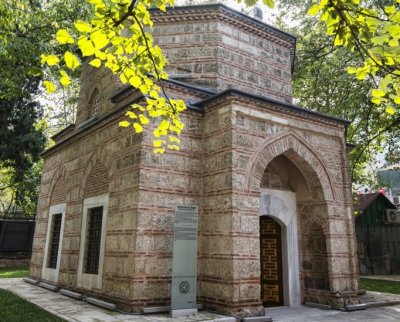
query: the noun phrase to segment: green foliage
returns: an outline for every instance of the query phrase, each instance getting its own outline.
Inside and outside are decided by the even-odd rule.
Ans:
[[[25,96],[30,94],[28,89],[24,88],[26,83],[31,77],[38,77],[42,76],[41,60],[41,54],[51,51],[55,48],[56,43],[53,39],[54,32],[62,27],[69,27],[78,17],[87,16],[88,12],[88,8],[78,0],[54,0],[50,2],[42,0],[16,0],[12,1],[4,0],[0,0],[0,68],[1,72],[0,83],[0,99],[5,98],[13,98],[17,96]]]
[[[347,67],[348,73],[354,75],[359,80],[363,80],[369,77],[375,82],[375,89],[371,91],[372,100],[373,104],[384,106],[386,113],[392,115],[399,114],[400,98],[400,12],[399,8],[400,0],[393,1],[390,5],[377,6],[370,2],[357,0],[335,1],[321,0],[310,8],[308,12],[312,16],[318,14],[321,21],[325,22],[327,29],[326,33],[332,38],[335,46],[344,46],[353,52],[357,52],[363,58],[357,65]]]
[[[0,320],[4,322],[36,321],[45,322],[60,322],[65,320],[55,316],[33,304],[19,297],[11,292],[6,290],[0,289],[0,307],[2,308],[0,311]]]
[[[347,141],[356,145],[350,152],[353,182],[372,185],[374,179],[369,170],[378,153],[384,150],[390,140],[398,138],[397,121],[397,116],[386,113],[384,105],[377,105],[368,99],[374,89],[375,83],[369,78],[362,81],[358,80],[346,70],[349,66],[356,66],[363,63],[363,56],[358,52],[343,46],[339,47],[334,45],[332,37],[326,34],[324,24],[319,17],[306,15],[312,3],[295,0],[289,0],[284,3],[279,3],[278,8],[281,15],[277,17],[280,27],[298,36],[296,55],[295,69],[293,77],[293,91],[295,99],[302,107],[313,110],[351,120],[352,123],[347,130]],[[282,18],[288,18],[292,21],[296,21],[299,26],[293,27],[286,26]]]
[[[0,187],[1,211],[6,211],[16,207],[21,210],[31,214],[35,212],[35,208],[41,171],[41,165],[39,161],[39,153],[43,150],[45,139],[44,132],[46,125],[42,119],[43,115],[42,108],[37,101],[40,92],[38,87],[42,77],[41,62],[41,53],[54,48],[53,34],[60,26],[67,26],[79,16],[84,15],[85,7],[76,0],[71,1],[61,0],[48,1],[34,0],[20,0],[14,1],[0,0],[0,149]]]
[[[28,213],[34,213],[37,196],[37,189],[40,178],[40,172],[39,155],[43,150],[45,142],[45,138],[41,129],[35,125],[42,115],[42,111],[40,105],[36,102],[30,100],[30,97],[17,97],[10,99],[0,99],[0,163],[2,170],[1,183],[1,191],[12,189],[9,205],[14,204]],[[25,90],[33,93],[37,90],[38,80],[33,79],[25,84],[26,88]]]
[[[400,142],[398,138],[400,137],[400,131],[399,127],[396,127],[395,131],[393,136],[389,138],[387,146],[388,147],[386,152],[385,159],[385,165],[388,166],[395,165],[399,165],[400,163]]]

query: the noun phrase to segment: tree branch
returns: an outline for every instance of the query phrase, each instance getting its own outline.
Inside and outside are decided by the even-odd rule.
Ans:
[[[354,169],[355,171],[355,166],[360,159],[365,150],[368,148],[371,143],[381,135],[386,132],[394,126],[400,123],[400,117],[398,118],[397,118],[390,124],[387,127],[380,131],[371,138],[366,142],[358,155],[356,159],[353,163],[351,170],[351,175],[353,178]]]

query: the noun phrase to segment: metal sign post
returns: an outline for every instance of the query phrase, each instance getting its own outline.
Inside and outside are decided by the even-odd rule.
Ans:
[[[172,278],[171,301],[171,309],[170,313],[172,317],[179,317],[197,314],[196,299],[197,258],[197,237],[198,215],[198,206],[176,206],[175,210],[174,225],[173,263]]]

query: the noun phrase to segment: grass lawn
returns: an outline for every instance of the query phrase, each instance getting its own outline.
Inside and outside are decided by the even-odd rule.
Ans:
[[[360,287],[361,289],[365,289],[371,291],[382,292],[387,293],[400,294],[400,282],[389,281],[379,280],[368,279],[364,278],[360,278]]]
[[[64,321],[64,320],[51,314],[35,305],[21,298],[6,290],[0,289],[0,321],[5,322],[19,322],[23,321],[36,322],[34,321],[40,322],[42,321],[47,322],[60,322]]]
[[[29,269],[25,267],[18,267],[14,268],[0,268],[0,278],[10,278],[27,277],[29,272]]]

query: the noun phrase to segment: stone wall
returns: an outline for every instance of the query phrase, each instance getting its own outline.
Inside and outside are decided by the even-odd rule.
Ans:
[[[83,199],[106,192],[109,193],[109,211],[107,226],[103,283],[103,289],[79,290],[103,296],[108,296],[116,299],[129,297],[129,287],[125,286],[131,282],[133,271],[133,248],[136,229],[138,173],[141,137],[118,127],[118,122],[124,115],[120,113],[113,120],[90,128],[83,136],[77,136],[72,139],[72,144],[65,144],[61,147],[56,147],[56,151],[51,151],[46,155],[40,194],[31,268],[31,276],[41,279],[41,272],[49,206],[48,200],[54,191],[52,182],[57,181],[58,173],[65,171],[66,201],[67,205],[60,271],[58,286],[76,289],[77,275],[82,218]]]
[[[89,65],[84,61],[80,82],[81,83],[77,109],[77,114],[75,124],[77,126],[94,116],[100,117],[116,107],[111,102],[111,98],[123,87],[117,76],[109,72],[109,70],[105,68],[95,68]],[[97,110],[94,114],[94,104],[97,104]]]
[[[0,258],[0,268],[9,268],[22,267],[26,268],[29,267],[30,261],[30,259],[16,259],[4,258]]]
[[[126,310],[137,310],[143,306],[160,305],[168,305],[170,296],[170,285],[174,204],[201,204],[202,186],[200,157],[202,132],[201,113],[190,111],[184,113],[183,120],[185,125],[180,152],[161,155],[153,155],[152,136],[152,125],[142,134],[136,134],[129,128],[118,128],[118,122],[124,118],[124,109],[105,120],[101,120],[86,129],[83,133],[78,131],[66,141],[47,152],[43,171],[31,268],[32,277],[42,279],[43,252],[46,238],[49,204],[67,202],[59,279],[57,285],[113,301]],[[77,275],[82,222],[83,200],[87,198],[105,194],[109,193],[109,204],[106,233],[105,256],[101,289],[77,287]],[[109,101],[104,103],[107,109],[118,110],[125,106],[129,109],[129,103],[137,93],[131,92],[128,96],[118,100],[114,105]],[[97,81],[100,87],[106,86],[107,78],[101,78]],[[183,91],[183,96],[193,99],[193,94]],[[170,96],[179,95],[171,91]]]
[[[162,48],[169,63],[167,68],[170,73],[191,74],[186,81],[200,85],[216,88],[219,92],[229,88],[234,88],[288,103],[292,102],[291,83],[291,71],[295,38],[230,9],[221,5],[205,6],[200,10],[193,10],[193,7],[179,7],[169,11],[165,14],[153,13],[155,24],[153,35],[156,43]]]
[[[310,233],[303,231],[304,227],[309,227],[312,223],[323,224],[326,240],[326,248],[329,282],[325,276],[325,291],[321,292],[316,288],[305,282],[301,265],[300,270],[303,294],[302,301],[309,300],[330,304],[337,307],[342,303],[356,299],[357,281],[357,271],[354,259],[354,240],[349,198],[349,184],[343,126],[331,124],[322,124],[311,119],[291,117],[290,113],[284,115],[279,112],[273,112],[273,106],[257,107],[255,103],[236,103],[217,104],[208,110],[205,117],[205,133],[210,133],[212,138],[206,145],[204,165],[207,164],[207,152],[216,150],[212,155],[213,182],[208,186],[216,189],[216,202],[211,198],[209,190],[205,189],[204,207],[207,208],[207,203],[213,202],[208,218],[204,217],[210,223],[208,227],[217,235],[216,227],[224,227],[218,238],[218,245],[214,249],[224,246],[224,230],[227,238],[227,248],[223,250],[223,254],[215,253],[219,265],[225,267],[224,261],[229,263],[220,287],[226,291],[226,296],[230,297],[228,306],[235,307],[237,302],[243,311],[244,303],[248,304],[248,310],[254,313],[258,310],[260,289],[259,278],[259,237],[258,224],[260,187],[261,181],[270,162],[276,157],[283,154],[290,160],[305,179],[309,190],[309,196],[298,193],[300,253],[300,261],[308,256],[301,251],[301,239]],[[210,294],[215,294],[218,289],[218,274],[222,270],[214,270],[209,289]],[[217,301],[203,290],[204,301],[210,296],[213,307],[220,309],[225,303],[218,304],[224,293],[220,293]],[[206,243],[212,244],[212,234],[206,238]],[[206,166],[204,166],[205,172],[204,186],[207,187]],[[225,281],[230,287],[221,286]],[[207,234],[203,227],[202,234]]]

